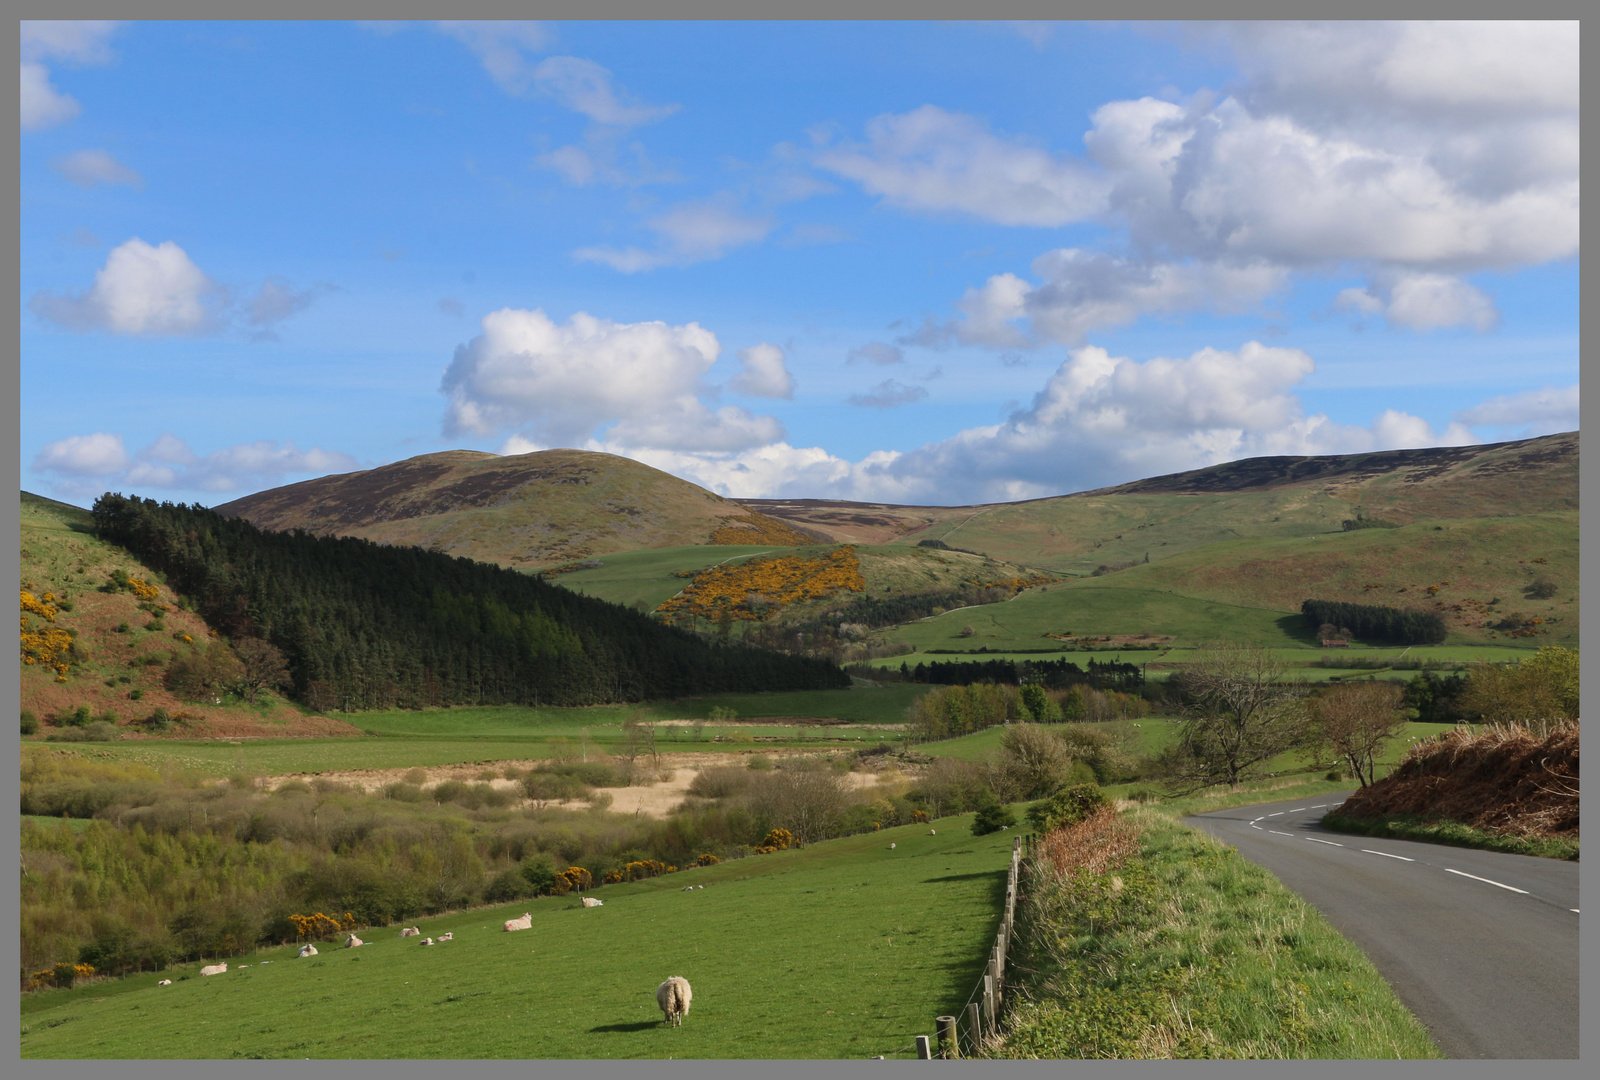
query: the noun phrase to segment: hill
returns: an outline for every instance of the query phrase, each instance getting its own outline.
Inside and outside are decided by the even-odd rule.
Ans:
[[[698,544],[809,544],[827,538],[783,524],[697,486],[624,457],[563,448],[507,457],[461,450],[425,455],[366,471],[328,476],[262,492],[214,507],[217,512],[274,531],[301,529],[314,535],[358,537],[394,546],[413,546],[508,567],[538,567],[620,551]]]

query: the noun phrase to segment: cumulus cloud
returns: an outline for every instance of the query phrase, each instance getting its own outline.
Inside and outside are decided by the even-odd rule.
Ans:
[[[545,59],[532,72],[532,82],[543,92],[565,106],[584,115],[596,123],[612,127],[632,127],[660,120],[675,113],[680,108],[677,104],[649,105],[632,101],[629,96],[614,85],[611,71],[590,60],[569,56],[559,56]]]
[[[95,433],[90,435],[69,437],[46,445],[34,459],[32,467],[35,471],[78,476],[96,476],[119,472],[127,467],[128,460],[121,436],[107,433]]]
[[[335,287],[325,284],[298,290],[285,278],[270,275],[240,309],[234,305],[228,289],[205,274],[179,245],[169,241],[152,246],[136,236],[111,251],[89,290],[80,294],[35,293],[28,306],[38,317],[75,331],[100,331],[137,336],[193,336],[219,332],[240,316],[246,329],[258,340],[275,340],[272,326],[308,307],[319,293]]]
[[[540,23],[531,21],[440,21],[436,25],[439,31],[462,42],[478,57],[485,70],[499,87],[508,94],[519,95],[527,90],[536,77],[530,54],[536,54],[544,49],[550,37],[548,30]]]
[[[1494,304],[1484,293],[1458,278],[1435,274],[1408,274],[1399,277],[1390,287],[1390,298],[1386,311],[1387,317],[1392,324],[1420,330],[1457,326],[1470,326],[1481,331],[1487,331],[1495,325],[1498,317]]]
[[[1580,403],[1579,384],[1567,387],[1546,387],[1498,397],[1456,414],[1455,420],[1468,427],[1489,426],[1521,426],[1527,437],[1579,429]]]
[[[1081,160],[1054,155],[1042,147],[992,134],[976,119],[927,104],[904,115],[882,115],[867,123],[865,144],[848,143],[821,151],[815,160],[821,167],[852,180],[890,205],[914,211],[959,213],[1007,225],[1056,227],[1091,217],[1104,206],[1107,182]]]
[[[694,323],[675,327],[659,321],[624,324],[579,313],[558,325],[541,310],[501,309],[482,318],[482,333],[458,349],[440,384],[450,401],[445,422],[446,432],[484,434],[509,429],[544,445],[580,445],[604,425],[607,439],[618,445],[684,450],[733,451],[783,438],[779,422],[736,407],[713,409],[701,400],[702,380],[721,352],[715,335]]]
[[[80,187],[92,187],[102,185],[124,184],[137,187],[142,185],[142,178],[138,172],[120,163],[108,151],[96,149],[85,149],[58,158],[51,162],[53,168],[66,179]]]
[[[929,320],[903,342],[936,347],[955,342],[1005,348],[1029,347],[1047,341],[1078,345],[1094,330],[1129,325],[1142,315],[1172,313],[1201,308],[1224,312],[1240,311],[1287,286],[1289,275],[1284,268],[1265,263],[1238,265],[1191,260],[1179,263],[1150,263],[1074,248],[1051,250],[1033,261],[1032,272],[1041,280],[1036,284],[1009,272],[993,276],[982,286],[969,289],[957,303],[958,318],[944,322]]]
[[[870,342],[864,345],[851,349],[847,356],[847,363],[865,362],[880,365],[896,364],[904,362],[903,350],[897,346],[881,342]]]
[[[124,334],[148,336],[194,335],[212,331],[219,326],[220,310],[226,303],[226,291],[196,266],[182,248],[170,241],[153,246],[136,237],[113,249],[89,292],[71,297],[37,293],[28,306],[41,317],[74,330],[105,330]]]
[[[680,204],[645,223],[661,240],[661,246],[653,251],[639,248],[586,247],[573,252],[578,260],[603,264],[624,273],[634,273],[669,266],[683,266],[719,258],[731,249],[760,241],[772,231],[777,222],[771,216],[747,214],[735,207],[727,197],[706,201]]]
[[[74,98],[56,89],[50,81],[50,73],[43,60],[60,60],[79,65],[103,64],[111,58],[109,40],[120,24],[114,21],[56,21],[22,20],[20,24],[20,124],[23,131],[38,131],[64,123],[81,113],[81,106]]]
[[[737,352],[743,368],[728,384],[734,391],[751,396],[772,398],[793,399],[794,381],[786,365],[785,354],[780,347],[765,342]]]
[[[923,400],[929,396],[927,390],[921,387],[903,384],[893,379],[889,379],[872,388],[871,392],[849,396],[848,402],[851,406],[884,409],[896,408]]]
[[[278,485],[289,475],[346,471],[357,468],[357,462],[347,454],[315,448],[302,452],[291,443],[261,441],[236,445],[198,456],[177,436],[167,433],[129,459],[121,435],[98,433],[87,436],[74,436],[47,445],[34,460],[33,470],[76,479],[67,481],[75,492],[90,493],[80,481],[93,477],[108,483],[143,488],[179,489],[223,493]]]

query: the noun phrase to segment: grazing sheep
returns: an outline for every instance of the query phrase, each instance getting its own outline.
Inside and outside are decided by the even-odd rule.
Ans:
[[[172,985],[172,979],[166,979],[158,981],[157,986],[167,986]]]
[[[420,936],[420,929],[415,926],[410,928],[402,928],[399,933],[400,938]]]
[[[350,933],[345,943],[345,948],[351,948],[358,947],[365,944],[363,940],[358,938],[355,934]]]
[[[453,932],[449,932],[441,935],[437,940],[441,942],[449,941],[453,940]]]
[[[216,965],[205,966],[200,969],[200,976],[209,976],[224,973],[228,970],[228,966],[226,962]]]
[[[603,906],[603,901],[592,897],[583,897],[581,902],[583,907],[587,908],[591,908]]]
[[[895,850],[896,848],[896,844],[892,842],[889,846],[890,851],[891,850]]]
[[[318,955],[318,950],[314,945],[306,944],[299,949],[297,956],[299,958]]]
[[[687,980],[678,976],[671,976],[658,987],[656,994],[657,1001],[664,1014],[664,1022],[673,1026],[680,1026],[689,1009],[692,998],[691,987]]]
[[[934,829],[930,829],[930,835],[936,835],[936,830]]]
[[[504,921],[504,930],[507,932],[530,929],[531,927],[531,913],[525,913],[520,918]]]

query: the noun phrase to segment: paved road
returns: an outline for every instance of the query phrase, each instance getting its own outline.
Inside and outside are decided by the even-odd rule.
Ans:
[[[1579,1054],[1579,871],[1578,863],[1331,832],[1320,827],[1321,816],[1344,801],[1344,794],[1319,797],[1318,803],[1288,802],[1234,808],[1185,819],[1270,871],[1320,911],[1336,929],[1362,949],[1450,1058],[1577,1058]]]

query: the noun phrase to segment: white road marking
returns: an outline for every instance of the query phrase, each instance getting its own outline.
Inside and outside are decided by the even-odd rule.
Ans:
[[[1301,808],[1294,808],[1291,813],[1301,812],[1308,808],[1303,807]]]
[[[1327,804],[1316,804],[1310,807],[1312,809],[1321,808],[1325,808]]]
[[[1360,849],[1362,852],[1376,854],[1391,858],[1414,863],[1414,859],[1385,852],[1377,851],[1370,849]]]
[[[1251,823],[1251,827],[1261,831],[1261,826]]]
[[[1268,817],[1276,816],[1280,816],[1285,812],[1275,812],[1268,815]]]
[[[1580,913],[1578,909],[1568,909],[1570,910],[1574,913]]]
[[[1293,836],[1294,834],[1287,833],[1274,830],[1266,830],[1275,835],[1289,836]]]
[[[1307,837],[1305,838],[1311,841],[1326,844],[1332,846],[1338,846],[1343,847],[1343,845],[1341,844],[1312,837]]]
[[[1525,895],[1529,895],[1527,891],[1488,879],[1449,868],[1445,868],[1447,873],[1448,872],[1480,881],[1511,891]]]

